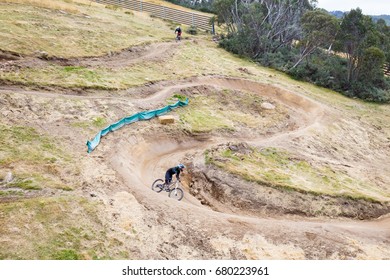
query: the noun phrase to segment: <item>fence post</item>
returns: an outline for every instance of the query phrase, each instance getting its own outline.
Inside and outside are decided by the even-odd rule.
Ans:
[[[142,4],[142,0],[140,2],[140,11],[141,13],[143,9]]]
[[[195,26],[194,19],[194,13],[192,13],[192,26]]]

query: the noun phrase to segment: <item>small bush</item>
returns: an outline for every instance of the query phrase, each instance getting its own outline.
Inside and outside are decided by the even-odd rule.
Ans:
[[[197,35],[198,31],[197,32],[197,27],[195,26],[191,26],[187,29],[187,33],[191,34],[192,35]]]
[[[359,98],[367,101],[383,103],[390,102],[390,91],[378,88],[359,81],[352,84],[350,93],[353,97],[357,97]]]
[[[8,184],[8,187],[18,188],[26,190],[41,190],[41,187],[37,186],[37,185],[33,180],[27,179],[15,179],[14,181]]]
[[[294,61],[294,59],[295,53],[291,50],[287,48],[282,48],[277,51],[278,52],[272,53],[267,53],[260,56],[257,60],[261,64],[267,67],[268,67],[282,71],[286,72],[292,65],[292,61]]]
[[[351,87],[350,86],[347,80],[347,65],[346,60],[337,56],[325,54],[321,52],[317,52],[311,56],[309,60],[304,63],[302,63],[296,67],[287,71],[289,75],[296,79],[305,81],[343,93],[348,96],[347,90]]]
[[[120,9],[120,7],[116,5],[106,5],[105,8],[108,9],[116,11]]]
[[[186,101],[187,97],[180,94],[174,94],[173,97],[174,98],[179,100],[180,101]]]
[[[96,127],[101,127],[105,126],[107,122],[104,118],[100,117],[97,117],[93,119],[93,125]]]

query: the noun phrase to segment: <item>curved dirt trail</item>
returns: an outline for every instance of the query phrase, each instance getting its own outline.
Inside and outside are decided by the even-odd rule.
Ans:
[[[108,162],[116,172],[124,186],[118,190],[109,190],[104,200],[109,201],[112,197],[118,202],[114,209],[125,219],[129,219],[141,229],[140,238],[146,244],[142,258],[181,258],[210,259],[214,258],[293,259],[311,258],[316,259],[363,258],[381,259],[390,257],[390,215],[371,221],[360,221],[344,219],[312,218],[291,215],[281,216],[250,216],[245,213],[229,209],[216,211],[205,205],[191,195],[186,186],[184,200],[177,202],[168,198],[166,193],[154,193],[150,187],[154,180],[163,176],[167,166],[172,166],[189,157],[195,166],[204,166],[204,151],[213,146],[231,141],[243,141],[255,146],[286,146],[292,137],[309,135],[315,131],[320,131],[331,123],[333,119],[340,117],[335,110],[296,92],[288,91],[282,88],[243,79],[212,76],[210,77],[195,77],[188,81],[177,82],[143,98],[94,95],[64,94],[60,95],[28,90],[12,89],[12,91],[32,96],[36,95],[53,98],[60,97],[80,99],[107,99],[130,103],[139,108],[156,108],[176,91],[197,86],[207,86],[219,89],[229,89],[252,92],[279,102],[289,110],[291,118],[296,125],[293,129],[286,129],[270,135],[261,135],[254,137],[237,137],[233,139],[218,135],[212,135],[202,140],[186,137],[179,139],[163,134],[150,137],[139,135],[124,139],[102,138],[102,145],[110,146],[110,152],[104,160]],[[71,62],[93,67],[108,63],[109,67],[124,67],[143,59],[164,59],[170,44],[163,43],[150,46],[144,50],[119,54],[101,59],[90,58]],[[177,248],[165,247],[181,238],[181,245]],[[235,251],[247,251],[245,256]],[[160,237],[165,232],[168,236]],[[191,249],[197,252],[192,254]],[[210,252],[211,246],[214,251]]]
[[[203,224],[208,226],[211,231],[217,232],[232,231],[259,234],[277,244],[284,244],[286,235],[292,236],[286,239],[298,246],[304,247],[307,242],[312,243],[312,239],[326,246],[337,247],[349,246],[351,241],[367,245],[387,243],[390,236],[390,217],[385,217],[372,221],[361,221],[306,218],[293,216],[277,217],[252,217],[242,213],[217,212],[202,204],[185,189],[185,198],[179,203],[169,200],[164,193],[157,194],[150,190],[150,185],[155,179],[164,176],[164,167],[173,165],[180,161],[189,154],[193,155],[194,164],[204,164],[203,150],[214,145],[231,141],[232,139],[221,137],[211,137],[205,141],[198,141],[190,139],[175,139],[165,138],[160,136],[152,140],[141,140],[136,145],[129,145],[120,142],[121,150],[125,147],[126,153],[120,152],[114,154],[112,158],[113,165],[140,202],[157,211],[169,208],[168,212],[175,212],[177,218],[188,224],[192,224],[194,215],[196,217],[194,227]],[[197,78],[190,82],[168,87],[139,102],[158,103],[163,101],[175,91],[183,88],[203,85],[254,92],[274,99],[280,102],[290,109],[298,125],[293,131],[283,131],[268,137],[264,136],[246,140],[253,145],[274,145],[278,143],[288,142],[292,135],[305,135],[310,130],[319,130],[329,122],[325,117],[333,110],[323,105],[292,92],[246,80],[225,78],[207,77],[205,78]],[[131,175],[128,170],[132,170]]]

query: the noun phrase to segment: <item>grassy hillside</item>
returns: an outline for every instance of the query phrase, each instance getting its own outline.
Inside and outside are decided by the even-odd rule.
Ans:
[[[142,85],[147,89],[160,81],[174,84],[193,77],[215,76],[241,78],[272,85],[308,96],[315,102],[324,104],[350,121],[335,124],[323,131],[314,133],[302,146],[291,146],[294,152],[275,148],[260,150],[254,148],[250,154],[241,155],[225,150],[208,157],[209,163],[247,180],[273,185],[291,190],[302,190],[312,193],[336,195],[385,202],[389,201],[388,175],[376,173],[378,166],[385,162],[390,134],[390,106],[364,103],[315,86],[295,81],[280,73],[257,65],[220,49],[208,34],[191,35],[184,32],[184,41],[174,44],[173,29],[175,25],[144,14],[81,0],[7,0],[0,3],[0,86],[0,175],[0,259],[116,259],[145,257],[134,244],[151,244],[150,239],[140,237],[130,218],[125,223],[118,219],[116,211],[103,209],[103,204],[112,205],[112,201],[96,198],[103,189],[121,185],[116,173],[107,166],[101,154],[86,157],[85,141],[106,125],[141,109],[120,97],[138,98],[142,93],[137,91]],[[276,110],[262,115],[261,103],[269,100],[254,93],[227,89],[202,91],[197,94],[180,92],[191,97],[191,105],[178,113],[180,121],[173,133],[202,134],[222,134],[233,138],[245,131],[265,136],[268,128],[288,122],[288,110],[282,106],[276,106]],[[320,165],[319,157],[329,154],[333,161],[343,160],[362,164],[367,161],[371,168],[348,171]],[[137,48],[147,48],[156,44],[162,53],[152,59],[137,59]],[[88,97],[85,90],[96,91],[96,97],[88,99],[67,98],[68,91]],[[134,62],[121,65],[110,63],[118,55],[129,55]],[[111,222],[129,230],[130,234],[113,233]],[[28,90],[42,88],[46,90],[35,97]],[[27,93],[17,95],[13,86]],[[11,171],[13,179],[11,183],[5,180]],[[368,181],[378,178],[379,185]],[[317,162],[311,163],[309,156],[315,157]],[[6,62],[4,56],[15,59]],[[95,58],[103,59],[103,63],[96,62]],[[110,218],[101,218],[101,212]],[[359,174],[363,170],[368,173]]]
[[[100,5],[90,1],[84,1],[84,4],[74,1],[8,1],[9,3],[0,3],[0,17],[1,21],[0,30],[1,49],[18,53],[24,55],[30,55],[42,51],[47,52],[50,56],[69,57],[92,56],[102,55],[138,44],[154,42],[169,38],[172,31],[164,24],[143,14],[138,14],[128,11],[114,9],[109,6]],[[23,6],[12,2],[26,2]],[[34,3],[32,7],[29,2]]]

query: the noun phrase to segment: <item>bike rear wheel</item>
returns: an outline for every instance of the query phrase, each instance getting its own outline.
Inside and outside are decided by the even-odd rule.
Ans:
[[[162,191],[163,190],[164,182],[162,179],[158,179],[154,181],[152,185],[152,190],[158,193]]]
[[[183,190],[179,188],[176,188],[172,189],[169,193],[169,197],[175,199],[179,201],[183,198],[184,194]]]

